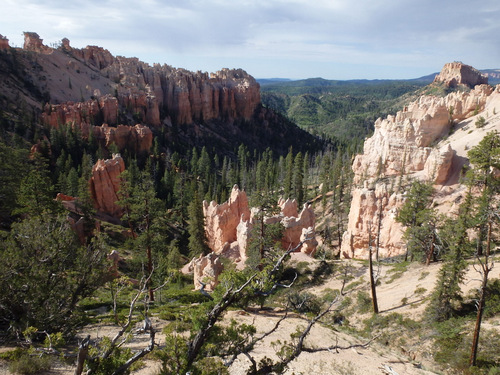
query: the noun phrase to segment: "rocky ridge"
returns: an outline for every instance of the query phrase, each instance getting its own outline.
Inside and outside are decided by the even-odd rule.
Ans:
[[[373,239],[376,234],[380,219],[380,256],[389,257],[402,254],[405,250],[402,237],[404,227],[395,221],[397,210],[404,204],[406,191],[412,179],[433,181],[435,190],[434,205],[441,211],[451,215],[455,212],[464,190],[458,181],[463,165],[468,163],[467,150],[476,145],[487,132],[495,129],[500,130],[500,118],[496,111],[500,109],[500,85],[494,88],[482,83],[469,91],[453,92],[443,98],[431,96],[423,96],[393,116],[376,120],[374,135],[365,141],[363,153],[355,158],[353,165],[355,187],[352,193],[352,200],[347,231],[343,235],[341,253],[343,257],[354,258],[366,258],[370,231]],[[481,116],[486,119],[486,127],[479,129],[474,126],[475,119]],[[467,76],[457,81],[467,82]],[[446,64],[444,76],[449,68]]]
[[[161,142],[179,152],[192,147],[211,146],[230,154],[243,142],[251,149],[264,150],[269,147],[278,154],[285,154],[291,144],[297,152],[320,148],[320,141],[275,112],[262,106],[260,98],[260,87],[254,78],[241,69],[222,69],[216,73],[193,72],[163,64],[149,64],[132,57],[113,56],[108,50],[97,46],[88,46],[84,48],[73,48],[66,37],[56,47],[45,46],[39,34],[25,32],[25,42],[23,49],[9,47],[7,38],[1,39],[0,70],[0,90],[4,95],[0,104],[14,116],[19,116],[29,107],[35,121],[46,126],[58,126],[68,124],[88,133],[85,128],[104,126],[113,127],[120,125],[133,127],[138,124],[150,128],[153,133],[162,137]]]
[[[260,87],[254,78],[241,69],[226,69],[210,74],[202,72],[195,73],[182,69],[177,69],[167,65],[155,64],[151,66],[135,58],[115,57],[106,49],[96,46],[88,46],[82,49],[72,48],[68,39],[64,37],[58,50],[47,47],[36,33],[25,33],[24,50],[43,53],[63,53],[68,57],[67,66],[77,68],[75,60],[80,61],[97,71],[100,75],[99,80],[106,78],[109,82],[109,89],[105,93],[98,87],[85,87],[97,101],[103,95],[115,94],[120,108],[126,108],[151,126],[158,126],[164,122],[180,125],[213,120],[233,121],[237,119],[250,120],[260,103]],[[95,117],[96,113],[88,113]]]

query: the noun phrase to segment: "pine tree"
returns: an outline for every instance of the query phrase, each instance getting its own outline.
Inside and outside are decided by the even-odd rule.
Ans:
[[[189,242],[188,247],[190,251],[190,258],[200,255],[206,255],[210,252],[205,234],[204,219],[201,200],[200,200],[198,192],[196,192],[193,199],[190,203],[188,209],[188,224]]]
[[[17,203],[20,207],[14,211],[17,214],[27,214],[31,216],[41,216],[48,212],[57,212],[61,210],[60,205],[54,201],[55,195],[53,186],[50,177],[48,167],[48,162],[40,154],[35,153],[31,161],[29,172],[26,177],[22,180],[17,196]]]
[[[437,239],[436,235],[437,227],[437,217],[435,211],[430,208],[432,189],[432,184],[423,182],[417,180],[413,182],[405,202],[397,214],[396,220],[407,227],[404,235],[407,245],[407,251],[405,257],[406,261],[409,254],[412,260],[415,255],[424,251],[426,264],[428,264],[434,255],[434,247]]]
[[[292,190],[293,168],[293,163],[294,159],[292,149],[291,147],[286,157],[285,162],[284,168],[285,170],[283,186],[284,190],[284,197],[287,198],[291,197]]]

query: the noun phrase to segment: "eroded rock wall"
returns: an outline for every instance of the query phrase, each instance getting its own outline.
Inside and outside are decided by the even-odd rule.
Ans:
[[[460,172],[463,165],[467,163],[466,155],[468,149],[478,143],[485,134],[492,129],[500,128],[500,119],[496,112],[495,105],[500,105],[500,87],[494,88],[487,85],[480,85],[467,92],[454,92],[443,98],[423,96],[394,116],[376,120],[374,135],[365,141],[363,154],[356,156],[353,165],[355,187],[352,193],[352,199],[347,230],[344,234],[341,249],[342,256],[352,258],[366,258],[370,234],[374,247],[380,222],[379,249],[380,256],[385,257],[400,255],[406,251],[402,236],[404,230],[403,226],[395,221],[398,209],[404,204],[406,192],[413,179],[433,181],[436,193],[435,200],[437,207],[443,207],[442,212],[449,214],[455,210],[463,187],[459,183]],[[473,124],[478,115],[487,117],[487,129],[477,129]]]

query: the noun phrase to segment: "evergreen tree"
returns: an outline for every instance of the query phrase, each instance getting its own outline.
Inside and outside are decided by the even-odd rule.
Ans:
[[[444,257],[445,262],[440,270],[438,279],[428,307],[427,312],[431,319],[435,321],[444,321],[450,319],[454,314],[458,304],[462,299],[460,284],[461,284],[464,278],[467,265],[465,257],[472,253],[472,244],[469,240],[468,231],[473,225],[471,215],[470,215],[473,208],[473,199],[470,188],[465,199],[460,208],[457,218],[451,218],[446,221],[441,230],[440,234],[446,247],[447,247]]]
[[[284,197],[287,198],[291,197],[292,190],[293,170],[293,165],[294,159],[292,149],[291,147],[286,157],[284,167],[284,178],[283,185],[284,193]]]
[[[147,275],[151,275],[153,271],[153,252],[157,253],[162,246],[166,236],[164,232],[165,224],[163,216],[165,212],[162,201],[157,198],[155,193],[153,180],[147,171],[143,171],[135,185],[130,183],[128,171],[124,171],[121,175],[122,184],[119,194],[120,198],[119,203],[125,210],[127,219],[133,231],[137,246],[145,250]],[[150,301],[154,301],[154,295],[151,283],[148,288]]]
[[[13,212],[17,214],[27,214],[33,216],[42,216],[47,212],[56,212],[61,209],[60,205],[54,201],[55,195],[53,186],[50,177],[48,167],[48,162],[40,154],[35,153],[31,161],[29,171],[26,177],[22,181],[17,196],[17,203],[20,207]]]
[[[0,203],[0,224],[9,221],[12,212],[16,210],[17,206],[16,196],[24,176],[23,170],[25,172],[28,158],[27,151],[15,149],[6,145],[0,139]]]
[[[210,251],[207,242],[204,225],[204,219],[201,200],[200,200],[198,192],[196,192],[193,199],[190,203],[188,209],[188,224],[189,242],[188,247],[190,251],[190,258],[197,256],[201,254],[206,256]]]
[[[304,176],[304,162],[303,157],[300,151],[295,157],[293,171],[292,187],[293,189],[293,196],[297,201],[299,208],[302,204],[304,199],[304,188],[303,184]]]
[[[437,239],[436,235],[437,227],[437,217],[435,211],[430,208],[432,189],[432,184],[423,182],[417,180],[413,182],[406,198],[405,202],[397,214],[396,220],[407,227],[404,235],[407,245],[407,251],[405,257],[405,261],[410,254],[412,259],[416,254],[425,253],[425,259],[427,264],[434,255],[435,245]]]
[[[76,305],[81,299],[92,294],[104,282],[107,266],[105,261],[107,251],[101,239],[97,237],[85,247],[81,246],[65,215],[53,215],[45,211],[45,215],[33,216],[13,225],[7,240],[0,243],[0,290],[0,324],[3,332],[19,333],[31,326],[41,331],[70,333],[80,321]]]

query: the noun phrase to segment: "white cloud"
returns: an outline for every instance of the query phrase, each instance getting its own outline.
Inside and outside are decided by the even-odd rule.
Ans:
[[[498,21],[500,10],[497,0],[485,0],[478,4],[462,0],[451,1],[411,0],[361,0],[354,2],[349,0],[187,0],[180,2],[176,0],[89,0],[85,1],[47,0],[42,2],[30,0],[4,0],[0,17],[0,33],[10,38],[13,44],[22,45],[22,31],[37,31],[47,44],[68,37],[74,47],[82,47],[88,44],[100,45],[115,54],[137,56],[150,62],[162,62],[178,66],[182,63],[209,71],[215,63],[223,64],[218,68],[234,63],[244,66],[251,74],[280,71],[302,77],[323,75],[327,78],[374,78],[379,74],[408,70],[406,78],[437,71],[447,61],[459,60],[484,67],[498,67],[500,49],[496,40],[500,28]],[[347,77],[345,66],[354,66],[353,72]],[[345,76],[336,76],[336,69]]]

